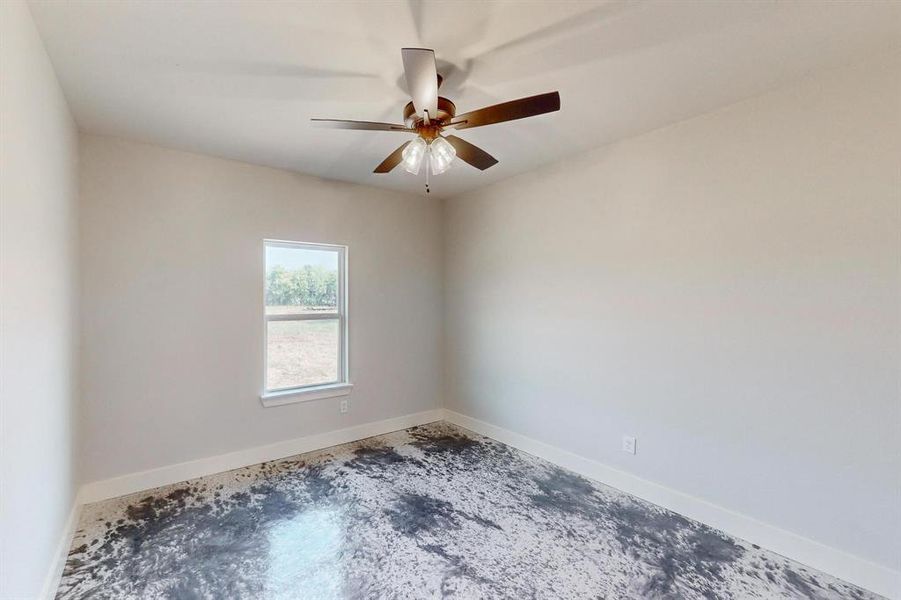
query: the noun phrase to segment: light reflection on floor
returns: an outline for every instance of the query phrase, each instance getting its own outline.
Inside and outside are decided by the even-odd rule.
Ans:
[[[273,525],[268,533],[269,547],[269,557],[265,583],[266,597],[274,599],[290,599],[303,598],[313,600],[322,600],[343,598],[342,556],[343,552],[344,526],[339,511],[332,509],[312,509],[301,513],[293,519]]]

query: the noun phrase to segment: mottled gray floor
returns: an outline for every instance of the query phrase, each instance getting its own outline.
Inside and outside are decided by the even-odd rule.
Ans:
[[[705,598],[877,598],[865,591],[513,449],[448,424],[438,423],[86,506],[71,550],[57,598],[301,599],[352,598]]]

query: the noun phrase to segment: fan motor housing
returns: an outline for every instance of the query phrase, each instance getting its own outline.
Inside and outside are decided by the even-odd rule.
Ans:
[[[437,115],[430,115],[430,120],[445,123],[453,118],[456,113],[456,108],[453,102],[446,98],[438,96],[437,105]],[[404,122],[408,128],[418,128],[422,123],[423,119],[415,113],[415,109],[411,101],[404,107]]]

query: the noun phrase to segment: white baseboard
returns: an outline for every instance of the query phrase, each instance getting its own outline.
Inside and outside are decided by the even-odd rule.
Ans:
[[[444,417],[442,409],[436,409],[380,421],[368,423],[334,431],[304,437],[168,466],[85,484],[79,494],[80,503],[85,504],[130,494],[203,476],[214,474],[350,442],[440,420]]]
[[[605,484],[618,489],[747,541],[871,591],[896,600],[901,600],[901,573],[788,531],[784,530],[687,494],[650,481],[525,436],[446,409],[443,416],[447,421],[491,438]]]
[[[68,516],[49,569],[39,598],[43,600],[54,600],[64,568],[66,560],[79,518],[81,506],[77,496],[74,500],[73,505]]]

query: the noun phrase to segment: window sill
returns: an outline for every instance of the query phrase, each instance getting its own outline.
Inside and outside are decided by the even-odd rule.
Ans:
[[[279,391],[266,393],[260,396],[261,403],[265,407],[271,407],[289,404],[316,400],[334,397],[345,396],[351,393],[353,385],[349,383],[337,383],[300,389]]]

